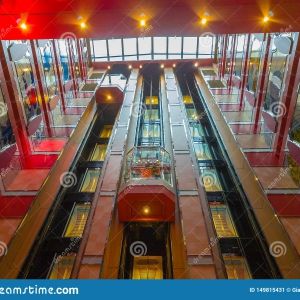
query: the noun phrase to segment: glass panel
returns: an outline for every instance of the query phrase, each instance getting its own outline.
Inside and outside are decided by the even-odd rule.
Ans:
[[[194,137],[199,137],[204,136],[204,132],[202,126],[199,124],[190,124],[190,128],[191,136]]]
[[[197,37],[184,37],[183,44],[183,53],[186,54],[196,54],[197,42]]]
[[[113,126],[114,125],[105,125],[99,137],[102,138],[110,138],[112,132]]]
[[[124,160],[124,164],[122,182],[123,183],[127,182],[130,179],[149,179],[147,178],[163,179],[172,185],[171,166],[171,161],[169,153],[165,149],[161,147],[155,147],[136,147],[131,150],[127,153],[126,160]]]
[[[75,260],[76,257],[75,254],[67,256],[59,257],[58,257],[53,264],[52,269],[48,278],[51,279],[69,279],[71,274],[72,270]]]
[[[181,53],[181,48],[182,38],[180,37],[169,37],[168,40],[169,38],[168,51],[170,53]],[[180,58],[180,57],[181,56],[177,57]]]
[[[218,237],[236,237],[237,235],[236,231],[234,227],[230,213],[227,206],[225,205],[210,205],[212,215],[216,232]]]
[[[212,159],[209,148],[207,144],[199,144],[195,143],[194,145],[197,158],[199,159],[197,160],[210,160]]]
[[[229,279],[251,279],[250,273],[245,258],[241,256],[232,256],[232,254],[223,254],[223,257],[225,265],[228,278]]]
[[[211,36],[205,36],[203,37],[199,37],[198,53],[201,54],[209,54],[211,55],[213,50],[212,49],[213,41],[213,37]]]
[[[171,59],[181,59],[181,55],[179,54],[177,55],[169,55],[168,58]]]
[[[13,143],[14,138],[11,124],[9,118],[7,107],[3,96],[2,88],[0,86],[0,149],[8,145]],[[0,170],[3,171],[3,170],[4,169]],[[3,179],[4,175],[2,178]]]
[[[144,120],[158,120],[159,118],[159,110],[157,109],[147,109],[149,110],[145,110],[144,113]]]
[[[121,56],[117,56],[119,57],[110,57],[110,61],[122,61],[123,60]]]
[[[138,42],[139,54],[150,54],[151,52],[151,37],[144,37],[142,38],[138,38]]]
[[[65,81],[67,81],[71,79],[71,75],[69,65],[69,61],[66,42],[65,40],[58,40],[59,50],[61,62],[62,67],[63,71],[64,82]]]
[[[106,144],[102,145],[99,145],[97,144],[94,149],[90,157],[90,160],[93,161],[104,161],[107,148],[107,146]]]
[[[94,49],[94,53],[95,57],[107,57],[107,49],[106,40],[93,40]]]
[[[143,124],[142,127],[142,137],[160,137],[160,125],[158,124]]]
[[[187,108],[187,110],[186,108],[187,116],[190,120],[191,119],[197,118],[198,115],[196,110],[194,108],[190,109],[192,108]]]
[[[124,56],[124,61],[136,61],[137,60],[137,56]]]
[[[238,35],[237,38],[237,45],[236,52],[235,65],[234,72],[235,76],[241,77],[241,73],[243,57],[243,52],[245,41],[245,36],[244,34],[242,35]]]
[[[147,105],[154,104],[158,104],[158,96],[152,96],[152,98],[149,96],[147,96],[145,100],[146,104]]]
[[[154,53],[166,53],[166,37],[154,37]]]
[[[261,42],[256,39],[254,39],[250,56],[250,63],[248,75],[247,89],[255,94],[256,94],[256,92],[258,77],[260,62],[261,52],[262,42]]]
[[[109,56],[122,56],[122,52],[121,39],[109,39],[108,42],[109,52]]]
[[[81,237],[83,233],[87,219],[90,209],[91,204],[76,204],[73,209],[71,216],[68,223],[67,227],[63,236],[66,237]]]
[[[191,96],[189,95],[185,95],[181,96],[183,97],[183,102],[186,104],[193,104],[193,101]]]
[[[124,55],[136,55],[137,53],[137,44],[136,46],[137,41],[136,38],[131,38],[127,39],[123,39],[124,51]]]
[[[196,54],[192,55],[183,54],[183,58],[186,59],[191,59],[196,58]]]
[[[139,55],[139,60],[152,60],[152,56],[150,55]]]
[[[97,184],[101,171],[102,170],[88,170],[83,181],[83,183],[80,189],[80,192],[95,192],[95,191]]]
[[[51,48],[48,44],[43,48],[39,48],[40,50],[42,60],[43,64],[43,68],[45,77],[45,82],[46,84],[49,97],[53,96],[57,91],[57,87],[55,70],[53,62],[53,53],[52,46]]]
[[[160,54],[162,55],[154,55],[154,59],[157,60],[165,60],[166,59],[166,55]]]
[[[281,116],[285,109],[285,108],[280,101],[283,84],[287,67],[286,68],[287,59],[287,55],[282,54],[277,50],[273,40],[271,42],[272,51],[271,64],[269,70],[268,86],[267,87],[264,105],[264,109],[269,111],[277,118]]]
[[[208,168],[201,168],[202,178],[203,184],[207,192],[208,191],[222,191],[222,189],[218,179],[218,174],[217,176],[216,170]]]

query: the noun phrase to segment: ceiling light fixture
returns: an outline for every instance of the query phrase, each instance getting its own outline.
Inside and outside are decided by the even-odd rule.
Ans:
[[[207,19],[203,18],[201,21],[202,24],[206,24],[207,23]]]
[[[268,17],[264,17],[263,21],[266,22],[270,19]]]
[[[79,25],[83,28],[87,27],[85,26],[87,25],[83,22]]]
[[[146,25],[146,21],[145,20],[141,20],[140,23],[141,26],[145,26]]]
[[[150,213],[151,209],[152,208],[148,205],[146,205],[142,207],[142,209],[143,213],[147,214]]]
[[[20,27],[23,29],[26,29],[27,27],[28,26],[24,23],[22,23]]]

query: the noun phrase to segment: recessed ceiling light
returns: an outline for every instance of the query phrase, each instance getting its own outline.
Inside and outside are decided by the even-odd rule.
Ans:
[[[83,21],[80,25],[83,29],[86,25]]]
[[[146,24],[145,20],[141,20],[140,23],[141,26],[145,26]]]
[[[202,24],[206,24],[207,23],[207,19],[203,18],[201,21]]]
[[[266,22],[270,19],[268,17],[264,17],[264,20],[262,21]]]
[[[22,23],[21,26],[22,29],[26,29],[27,27],[28,26],[24,23]]]

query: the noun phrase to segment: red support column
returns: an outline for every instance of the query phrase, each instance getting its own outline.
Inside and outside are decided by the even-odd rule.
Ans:
[[[256,106],[254,112],[254,133],[258,133],[259,132],[259,128],[262,110],[265,98],[268,81],[269,74],[268,70],[271,56],[271,51],[269,51],[271,42],[271,35],[267,34],[265,41],[263,42],[262,53],[261,57],[264,59],[260,61],[260,74],[258,80],[258,84],[257,97]]]
[[[241,77],[241,81],[239,103],[239,110],[242,111],[244,107],[244,99],[247,81],[248,81],[248,77],[250,58],[250,54],[252,45],[251,38],[251,34],[248,34],[248,36],[246,39],[246,45],[244,46],[243,57],[244,58],[243,61]]]
[[[288,64],[285,84],[285,88],[282,95],[281,102],[279,105],[281,111],[283,111],[283,115],[279,118],[278,123],[277,132],[274,145],[275,149],[275,156],[284,158],[283,157],[288,136],[290,126],[293,119],[294,109],[298,96],[298,89],[300,78],[300,64],[299,60],[300,50],[300,44],[299,33],[294,42],[294,46],[292,50]]]
[[[8,52],[6,46],[6,42],[0,41],[0,76],[1,84],[8,109],[8,113],[18,148],[18,149],[22,163],[24,163],[31,154],[31,150],[25,118],[21,105],[23,99],[20,101],[21,96],[19,94],[14,76],[13,70],[10,61]]]
[[[221,70],[220,75],[221,78],[223,78],[225,74],[226,64],[227,52],[228,38],[228,34],[226,34],[225,37],[223,45],[222,62]]]
[[[75,99],[77,96],[77,92],[76,77],[74,69],[73,57],[71,49],[70,40],[70,39],[65,40],[67,41],[68,54],[69,58],[71,73],[73,85],[74,95],[75,93]]]
[[[58,54],[58,45],[56,40],[53,40],[52,42],[52,46],[54,57],[54,64],[56,72],[59,89],[60,97],[62,109],[64,114],[66,113],[66,102],[65,98],[63,82],[63,78],[61,72],[59,55]]]
[[[232,49],[232,53],[230,69],[229,76],[228,86],[229,88],[229,93],[231,93],[232,85],[232,79],[235,66],[236,47],[237,39],[237,35],[235,34],[233,38]]]
[[[44,123],[44,124],[48,138],[52,136],[51,121],[49,115],[48,107],[47,105],[47,101],[49,101],[49,97],[45,88],[44,83],[42,77],[42,72],[40,67],[41,63],[39,58],[38,57],[36,42],[37,41],[31,40],[30,41],[30,50],[32,55],[32,59],[33,71],[35,75],[35,79],[38,83],[34,85],[37,91],[37,94],[42,112]]]
[[[80,39],[76,39],[77,50],[78,54],[78,58],[79,68],[82,81],[83,80],[85,80],[85,75],[86,77],[85,71],[83,58],[82,54],[83,54],[82,50],[81,43]]]

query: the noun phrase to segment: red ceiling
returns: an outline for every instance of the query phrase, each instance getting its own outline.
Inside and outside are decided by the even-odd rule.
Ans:
[[[178,36],[200,35],[205,32],[220,33],[277,32],[290,27],[292,31],[300,31],[300,21],[299,17],[300,5],[300,0],[290,0],[286,1],[278,0],[261,1],[247,0],[234,0],[228,1],[220,0],[202,1],[146,0],[142,1],[134,0],[121,1],[75,0],[2,0],[0,5],[1,31],[0,35],[2,39],[58,38],[64,35],[100,38],[110,37],[159,36],[159,35]],[[142,32],[138,21],[143,13],[148,25],[153,27],[146,34]],[[274,17],[266,24],[262,22],[262,18],[270,10],[274,12]],[[199,21],[206,11],[210,14],[207,25],[203,26]],[[16,22],[20,18],[28,24],[27,30],[21,30]],[[83,30],[79,25],[81,21],[77,20],[78,16],[82,16],[88,26]]]

